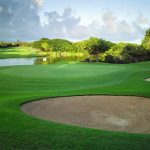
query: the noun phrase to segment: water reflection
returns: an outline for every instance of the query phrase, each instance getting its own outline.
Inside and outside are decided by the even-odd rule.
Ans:
[[[53,64],[57,62],[63,62],[78,61],[84,60],[87,57],[85,56],[48,56],[46,57],[27,58],[12,58],[4,59],[0,59],[0,66],[8,66],[23,65],[29,65],[44,64]]]
[[[35,60],[34,64],[53,64],[57,62],[65,62],[76,61],[80,61],[85,59],[87,57],[83,56],[79,56],[81,57],[77,56],[60,56],[62,57],[56,56],[58,57],[54,56],[56,57],[52,56],[47,56],[49,57],[39,57]]]

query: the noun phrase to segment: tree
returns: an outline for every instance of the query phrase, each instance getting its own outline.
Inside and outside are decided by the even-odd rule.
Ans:
[[[103,40],[104,39],[100,39],[95,37],[91,37],[87,40],[85,40],[82,44],[82,45],[84,49],[88,50],[89,54],[95,57],[96,61],[98,61],[99,57],[100,54],[103,53],[109,49],[113,44],[111,42]]]
[[[57,52],[76,52],[77,50],[77,49],[74,44],[67,40],[61,39],[52,39],[49,41],[49,45],[54,48],[52,49]]]
[[[126,46],[129,44],[125,43],[119,42],[121,43],[115,44],[114,43],[114,47],[113,45],[109,50],[104,53],[105,59],[103,59],[107,62],[120,63],[122,63],[123,59],[123,53],[126,53],[124,51],[126,50]],[[127,48],[130,49],[130,48],[131,47]]]
[[[150,51],[150,27],[146,32],[145,36],[142,42],[142,45],[145,49]]]
[[[47,43],[42,43],[41,46],[43,51],[48,51],[49,49],[49,44]]]
[[[53,51],[61,53],[62,52],[76,52],[77,50],[76,46],[74,44],[67,40],[61,39],[53,39],[43,38],[38,41],[33,42],[32,45],[33,47],[43,51]]]

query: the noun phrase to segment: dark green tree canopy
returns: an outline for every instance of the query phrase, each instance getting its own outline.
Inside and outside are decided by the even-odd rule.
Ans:
[[[146,32],[146,36],[150,36],[150,27]]]
[[[74,44],[67,40],[61,39],[53,39],[43,38],[38,41],[33,42],[32,45],[34,47],[41,50],[46,51],[54,51],[58,52],[62,51],[60,52],[66,51],[70,51],[70,52],[74,51],[74,53],[77,49]]]
[[[93,55],[97,55],[106,51],[109,49],[110,49],[110,48],[113,44],[112,42],[106,41],[102,39],[100,39],[96,37],[91,37],[87,40],[81,41],[82,42],[77,42],[76,45],[78,48],[79,49],[81,49],[89,52],[89,54]]]

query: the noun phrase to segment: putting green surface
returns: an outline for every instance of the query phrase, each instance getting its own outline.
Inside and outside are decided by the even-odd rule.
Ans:
[[[77,150],[84,149],[92,149],[99,150],[97,149],[114,150],[127,150],[134,149],[150,150],[150,134],[134,134],[115,132],[84,128],[56,123],[38,119],[26,114],[20,110],[20,105],[25,102],[48,97],[80,95],[96,95],[100,94],[107,95],[132,95],[150,97],[150,83],[144,80],[150,77],[150,62],[144,62],[135,64],[121,65],[98,63],[65,63],[63,64],[59,63],[51,65],[20,66],[6,67],[0,67],[0,149],[4,150],[9,149],[50,149],[57,150],[73,149]]]

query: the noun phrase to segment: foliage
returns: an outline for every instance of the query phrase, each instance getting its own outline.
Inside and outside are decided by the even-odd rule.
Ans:
[[[5,48],[16,47],[23,46],[27,46],[29,44],[27,42],[23,42],[19,41],[15,42],[4,42],[0,41],[0,48]]]
[[[142,42],[142,45],[145,49],[150,51],[150,27],[146,32],[145,36]]]
[[[42,42],[41,47],[43,51],[48,51],[49,49],[49,44],[47,43],[43,43]]]
[[[93,61],[100,61],[98,60],[114,63],[128,63],[144,61],[150,60],[150,29],[148,29],[143,40],[141,45],[134,44],[128,43],[121,43],[115,44],[109,41],[95,37],[90,37],[89,39],[80,41],[78,42],[71,42],[67,40],[61,39],[53,39],[43,38],[38,41],[33,42],[29,43],[19,41],[15,42],[0,42],[0,48],[16,47],[21,46],[26,46],[35,48],[40,52],[45,52],[43,53],[50,52],[56,52],[60,54],[63,52],[69,52],[73,53],[80,52],[85,53],[85,52],[89,54],[89,58],[85,59],[90,62]]]
[[[104,61],[111,63],[116,62],[118,62],[118,60],[121,60],[121,55],[123,51],[123,47],[124,48],[126,44],[124,43],[120,43],[116,44],[113,46],[107,51],[103,54],[102,55],[100,58],[103,62]]]
[[[150,60],[150,52],[144,49],[145,48],[140,45],[127,43],[119,43],[117,44],[107,51],[106,51],[104,55],[105,59],[106,62],[115,63],[130,63],[143,61]]]
[[[90,37],[88,40],[80,41],[82,42],[77,42],[76,45],[78,48],[79,49],[85,50],[89,52],[90,55],[97,55],[106,51],[114,44],[108,41],[105,41],[105,40],[94,37]]]
[[[49,51],[62,52],[76,52],[77,50],[77,49],[74,44],[67,40],[61,39],[52,39],[42,38],[41,40],[33,42],[32,45],[34,47],[43,51],[47,51],[51,52]]]
[[[79,42],[75,43],[78,50],[79,51],[84,51],[88,52],[90,56],[84,61],[88,62],[95,61],[99,61],[99,55],[103,55],[101,54],[103,53],[109,49],[115,44],[109,41],[105,41],[105,40],[94,37],[90,37],[89,39]]]

